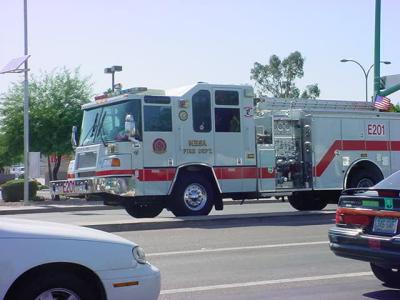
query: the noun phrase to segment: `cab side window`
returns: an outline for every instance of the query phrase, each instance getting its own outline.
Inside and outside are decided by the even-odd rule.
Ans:
[[[197,92],[192,96],[192,103],[193,125],[193,130],[196,132],[211,132],[211,98],[209,90],[201,90]]]
[[[239,95],[237,91],[230,91],[219,90],[215,91],[215,104],[218,105],[239,105]]]
[[[239,95],[237,91],[232,91],[216,90],[215,93],[215,102],[216,106],[214,111],[215,115],[215,132],[240,132],[240,116],[239,99]],[[238,108],[233,108],[236,106]]]
[[[168,132],[172,131],[172,114],[170,106],[160,106],[144,105],[144,130],[147,131],[153,132],[155,131]]]

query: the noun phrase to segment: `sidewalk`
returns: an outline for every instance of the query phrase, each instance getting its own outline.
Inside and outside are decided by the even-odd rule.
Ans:
[[[102,210],[120,209],[121,207],[105,206],[102,201],[88,201],[82,198],[63,198],[59,201],[55,201],[51,200],[50,191],[48,190],[42,190],[37,192],[37,196],[43,198],[43,201],[30,201],[27,205],[23,201],[17,202],[5,202],[0,198],[0,215],[20,214],[31,213],[57,212],[70,211],[79,211]]]

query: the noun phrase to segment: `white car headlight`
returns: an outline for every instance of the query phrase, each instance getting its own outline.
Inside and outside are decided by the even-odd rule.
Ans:
[[[137,246],[131,251],[133,251],[133,255],[136,260],[138,263],[145,264],[147,262],[146,259],[145,253],[142,247]]]

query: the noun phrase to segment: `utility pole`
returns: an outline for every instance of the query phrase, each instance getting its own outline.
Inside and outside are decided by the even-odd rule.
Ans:
[[[104,69],[104,73],[108,74],[112,74],[112,86],[111,88],[113,93],[115,89],[115,72],[119,72],[122,71],[122,66],[118,66],[114,65],[115,66],[109,67]]]

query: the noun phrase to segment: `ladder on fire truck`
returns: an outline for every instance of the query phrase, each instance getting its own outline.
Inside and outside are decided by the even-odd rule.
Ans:
[[[260,110],[277,110],[300,109],[318,111],[377,111],[372,102],[356,101],[326,100],[314,99],[294,99],[274,98],[262,96],[256,100],[258,100],[257,108]]]

